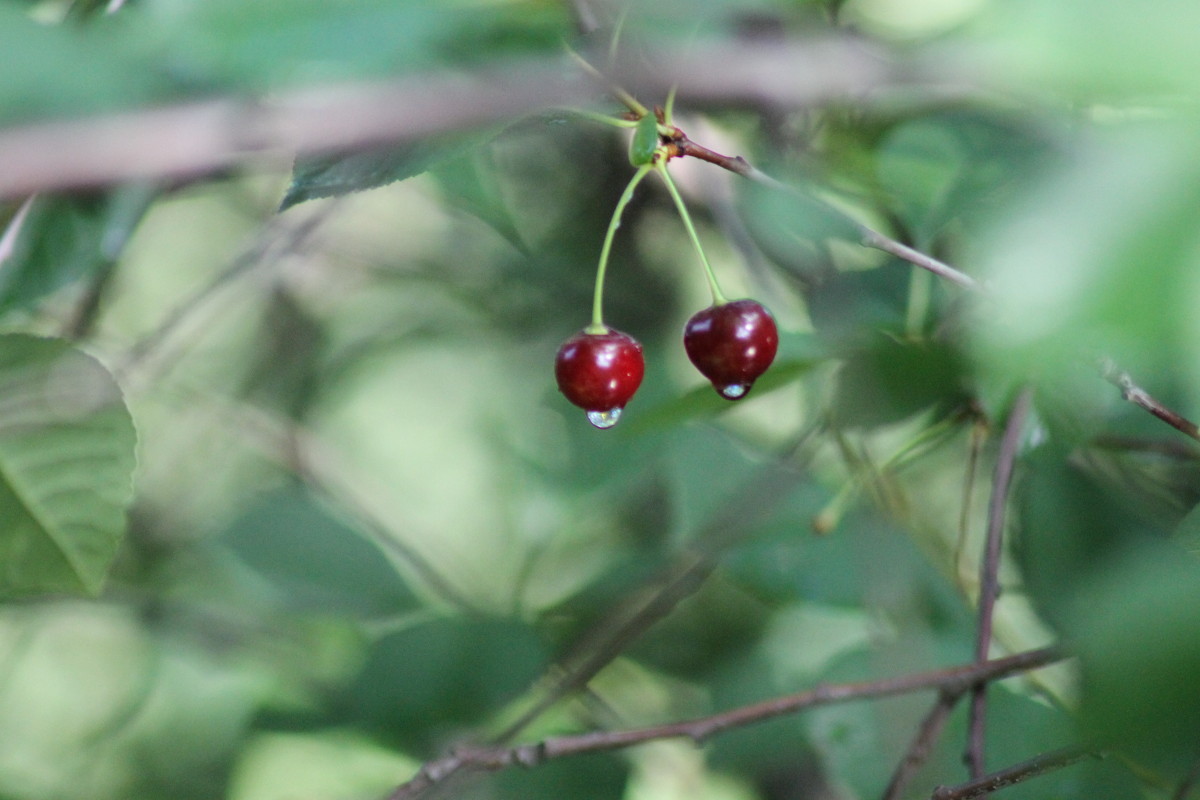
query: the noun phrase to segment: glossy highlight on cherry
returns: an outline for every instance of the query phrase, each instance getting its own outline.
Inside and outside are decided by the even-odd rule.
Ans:
[[[698,312],[689,319],[684,330],[684,345],[689,358],[699,371],[711,382],[718,393],[726,399],[737,400],[746,396],[753,384],[772,364],[778,348],[778,328],[771,313],[757,301],[745,299],[713,305]]]
[[[622,411],[639,387],[644,375],[644,358],[641,344],[627,334],[613,329],[598,333],[585,329],[566,340],[559,348],[555,362],[555,374],[560,391],[570,402],[584,410],[590,423],[600,429],[612,428],[619,420]]]

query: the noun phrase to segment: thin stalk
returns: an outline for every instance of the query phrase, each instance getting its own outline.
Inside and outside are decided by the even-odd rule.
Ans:
[[[668,93],[663,112],[663,124],[669,126],[673,126],[673,111],[678,85],[673,85]]]
[[[556,108],[550,111],[556,111],[571,115],[589,121],[625,129],[634,128],[638,124],[636,120],[626,119],[611,116],[606,114],[590,111],[586,109],[569,107]]]
[[[720,288],[713,270],[706,256],[686,206],[673,180],[670,175],[665,162],[660,160],[655,165],[673,199],[682,219],[684,225],[703,265],[713,300],[713,305],[722,305],[728,302]]]
[[[632,199],[637,186],[651,170],[651,165],[645,165],[639,168],[626,187],[615,208],[603,241],[596,278],[593,303],[592,323],[586,328],[587,333],[598,334],[606,333],[608,329],[603,320],[603,289],[609,257],[616,230],[620,227],[620,222],[624,209]]]
[[[639,117],[644,116],[649,113],[648,109],[631,95],[620,87],[614,84],[611,80],[592,65],[570,46],[566,46],[567,53],[581,68],[591,76],[606,85],[609,91]]]

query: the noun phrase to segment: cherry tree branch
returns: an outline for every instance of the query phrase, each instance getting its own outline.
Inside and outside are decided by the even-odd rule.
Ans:
[[[883,800],[901,800],[910,782],[927,759],[943,730],[950,714],[962,696],[962,692],[953,692],[942,689],[935,703],[920,724],[907,751],[898,764],[883,795]]]
[[[1008,501],[1016,459],[1022,434],[1032,403],[1032,389],[1026,388],[1019,393],[1010,414],[1001,440],[989,506],[985,546],[980,570],[979,619],[975,656],[978,662],[986,661],[991,643],[995,604],[999,591],[999,568]],[[968,746],[966,755],[972,778],[979,778],[985,773],[984,762],[986,711],[986,686],[980,685],[973,688],[968,725]]]
[[[448,69],[383,81],[296,88],[261,97],[235,95],[65,120],[34,122],[0,129],[0,198],[22,198],[35,192],[99,186],[135,179],[193,179],[231,168],[264,163],[276,167],[289,166],[294,156],[365,148],[426,137],[522,117],[544,108],[592,104],[596,96],[594,83],[580,80],[558,54],[466,72]],[[939,78],[914,79],[902,66],[852,37],[797,38],[772,45],[734,40],[717,45],[721,56],[661,48],[654,63],[616,77],[652,87],[678,75],[682,89],[710,103],[745,104],[748,98],[780,107],[797,108],[902,85],[909,91],[924,84],[940,97]]]
[[[934,274],[966,289],[979,289],[980,285],[975,279],[943,262],[893,239],[843,214],[844,218],[857,229],[861,245],[888,253]],[[676,155],[693,157],[708,162],[774,190],[813,199],[795,187],[778,180],[756,168],[741,156],[726,156],[692,141],[682,132],[677,129],[671,140]]]
[[[1070,765],[1096,753],[1080,746],[1072,746],[1049,752],[1007,768],[958,785],[949,787],[943,786],[937,788],[931,796],[931,800],[965,800],[984,796],[991,792]]]
[[[1164,405],[1136,383],[1128,372],[1121,369],[1111,358],[1102,357],[1098,365],[1103,378],[1120,389],[1125,400],[1139,407],[1193,439],[1200,442],[1200,426]]]
[[[588,753],[604,752],[668,738],[686,738],[699,742],[719,733],[822,705],[891,696],[932,689],[959,694],[980,683],[993,681],[1048,665],[1067,657],[1059,648],[1046,648],[1024,652],[999,659],[873,681],[818,686],[809,690],[779,697],[704,717],[647,727],[616,731],[601,731],[550,738],[534,743],[515,746],[471,746],[459,748],[444,757],[425,763],[412,778],[389,795],[387,800],[409,800],[456,774],[474,771],[493,771],[515,766],[532,767],[549,760]]]

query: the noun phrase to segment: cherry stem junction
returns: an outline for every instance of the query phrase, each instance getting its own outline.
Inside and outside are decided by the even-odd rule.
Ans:
[[[675,203],[685,227],[703,265],[713,300],[713,305],[722,305],[728,302],[720,288],[714,272],[706,256],[684,201],[668,171],[665,159],[658,159],[655,165]]]
[[[586,329],[587,333],[600,334],[606,333],[608,329],[603,320],[603,290],[609,256],[616,231],[620,226],[621,217],[625,208],[632,199],[637,186],[652,169],[652,165],[648,164],[640,167],[629,182],[617,203],[605,235],[598,266],[594,293],[592,322]]]

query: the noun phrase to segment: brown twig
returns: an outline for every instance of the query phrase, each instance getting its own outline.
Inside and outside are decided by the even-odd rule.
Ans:
[[[952,787],[940,786],[931,794],[931,800],[964,800],[984,796],[992,791],[1016,784],[1045,773],[1065,767],[1094,754],[1094,752],[1079,746],[1073,746],[1046,753],[1029,760],[970,781]]]
[[[1101,374],[1107,381],[1120,389],[1125,400],[1138,406],[1193,439],[1200,442],[1200,426],[1164,405],[1136,383],[1129,373],[1119,368],[1111,358],[1102,357],[1098,363]]]
[[[857,230],[861,245],[888,253],[967,289],[979,289],[980,285],[975,279],[941,261],[890,238],[828,206],[833,211],[841,216]],[[799,189],[776,179],[756,168],[742,157],[723,155],[690,140],[683,131],[676,129],[670,142],[678,156],[689,156],[708,162],[777,191],[800,196],[810,200],[816,199],[802,193]]]
[[[990,661],[872,681],[821,686],[708,716],[655,726],[617,731],[602,731],[550,738],[536,743],[513,746],[464,747],[422,766],[414,777],[391,793],[387,800],[409,800],[456,774],[472,771],[492,771],[514,766],[534,766],[549,760],[570,756],[615,750],[661,739],[687,738],[697,742],[723,732],[822,705],[891,696],[933,689],[958,694],[977,684],[996,680],[1051,664],[1066,657],[1058,648],[1044,648]]]
[[[999,567],[1008,500],[1017,453],[1025,424],[1032,402],[1032,390],[1026,387],[1018,394],[1002,435],[989,505],[985,547],[980,570],[979,617],[975,656],[978,662],[986,661],[991,643],[995,602],[999,592]],[[986,711],[986,685],[973,687],[968,725],[969,731],[966,758],[973,779],[985,774],[984,762]]]
[[[935,703],[922,721],[905,754],[898,764],[883,795],[883,800],[900,800],[909,784],[926,760],[944,729],[950,714],[962,696],[962,692],[953,692],[942,690]]]

